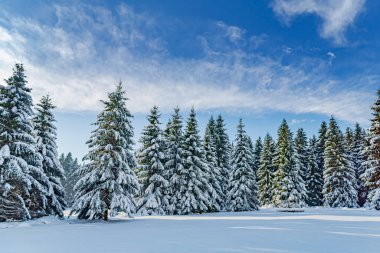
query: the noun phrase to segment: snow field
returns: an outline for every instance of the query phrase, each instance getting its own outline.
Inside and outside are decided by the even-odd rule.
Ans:
[[[0,238],[1,252],[8,253],[34,252],[43,253],[65,253],[69,252],[92,253],[105,252],[109,253],[170,252],[176,253],[213,252],[322,252],[327,253],[348,252],[379,252],[380,246],[380,212],[361,209],[306,208],[304,212],[296,213],[278,212],[278,209],[263,209],[257,212],[223,213],[181,216],[146,216],[130,219],[121,215],[108,222],[79,220],[73,218],[62,220],[50,217],[24,222],[0,223]]]

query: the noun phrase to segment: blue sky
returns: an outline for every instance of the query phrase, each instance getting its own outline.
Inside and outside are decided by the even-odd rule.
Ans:
[[[243,117],[249,134],[254,138],[264,135],[267,131],[275,135],[282,118],[286,118],[294,131],[301,126],[311,135],[316,133],[321,121],[326,120],[333,114],[344,128],[358,122],[367,128],[370,116],[370,107],[380,83],[380,18],[377,11],[380,7],[380,1],[350,0],[285,0],[229,1],[225,0],[183,1],[115,1],[85,1],[1,0],[0,5],[0,79],[8,77],[15,62],[24,62],[35,101],[45,94],[50,94],[57,105],[56,115],[58,122],[58,142],[61,153],[70,151],[81,157],[86,151],[85,142],[88,138],[97,114],[101,108],[99,101],[121,80],[125,83],[129,99],[128,106],[135,116],[136,140],[145,122],[145,115],[155,103],[162,111],[164,124],[175,106],[180,105],[185,118],[191,106],[197,107],[202,132],[208,117],[220,113],[225,117],[229,133],[233,137],[239,117]]]

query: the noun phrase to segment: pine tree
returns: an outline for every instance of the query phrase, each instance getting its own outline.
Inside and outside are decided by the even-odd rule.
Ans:
[[[211,199],[210,194],[214,191],[209,181],[209,169],[205,159],[199,134],[198,125],[194,108],[192,108],[187,122],[186,130],[184,136],[183,146],[184,160],[185,161],[183,170],[179,173],[182,180],[181,191],[181,198],[178,206],[180,214],[200,213],[207,212],[211,207]]]
[[[266,134],[263,145],[263,149],[260,156],[260,162],[258,172],[259,199],[262,206],[267,205],[273,205],[273,179],[275,171],[273,164],[273,158],[275,150],[275,146],[274,142],[272,138],[269,134]]]
[[[244,129],[244,125],[242,119],[240,119],[237,131],[234,150],[232,156],[231,167],[232,165],[230,176],[227,198],[230,211],[247,211],[258,210],[259,205],[258,196],[258,189],[254,171],[253,170],[251,162],[253,159],[253,155],[249,144],[248,137]]]
[[[160,128],[160,120],[159,122],[160,115],[157,107],[155,105],[151,110],[150,115],[148,115],[147,119],[149,123],[143,130],[141,140],[142,147],[138,155],[138,167],[140,167],[138,175],[141,183],[142,195],[138,203],[138,213],[145,215],[161,215],[165,214],[169,204],[169,200],[165,190],[168,186],[168,182],[165,178],[164,161],[164,155],[163,151],[164,145],[162,138],[162,131]]]
[[[334,117],[331,117],[327,134],[327,139],[325,144],[324,163],[325,170],[324,173],[324,184],[323,188],[324,200],[324,205],[332,207],[357,207],[357,192],[355,188],[355,172],[352,167],[346,153],[344,138]]]
[[[32,105],[31,89],[27,87],[26,77],[24,73],[24,68],[22,64],[16,64],[13,70],[13,74],[10,78],[6,80],[6,86],[0,86],[0,149],[2,153],[2,164],[0,167],[0,220],[23,220],[42,216],[47,214],[49,180],[42,170],[42,159],[37,150],[37,144],[32,122],[33,112]]]
[[[224,197],[225,199],[227,192],[229,179],[230,167],[230,158],[231,148],[229,139],[222,116],[219,114],[216,121],[215,130],[215,134],[216,138],[215,141],[217,161],[217,165],[221,170],[221,185]],[[226,208],[226,206],[222,206],[222,210]],[[225,201],[226,203],[226,198]]]
[[[129,215],[135,211],[135,201],[133,196],[139,192],[139,185],[134,170],[136,164],[133,152],[133,129],[131,125],[131,120],[132,116],[127,108],[125,103],[127,99],[120,83],[114,92],[108,93],[108,101],[102,101],[104,108],[97,118],[97,122],[94,124],[97,128],[93,131],[90,139],[87,143],[90,149],[88,154],[84,158],[85,164],[79,172],[81,176],[74,189],[76,191],[75,200],[71,213],[78,213],[78,219],[102,219],[107,220],[109,211],[111,216],[116,215],[117,212],[124,211]]]
[[[369,187],[369,193],[367,197],[367,201],[366,205],[372,209],[380,210],[380,88],[377,92],[378,97],[376,101],[372,107],[372,113],[373,117],[371,120],[371,125],[369,130],[368,141],[369,145],[365,148],[364,154],[367,160],[363,164],[365,167],[365,171],[362,176],[362,180],[364,181],[364,186]]]
[[[322,192],[323,186],[323,173],[322,169],[318,165],[318,153],[317,148],[318,144],[317,140],[314,135],[309,141],[308,150],[308,162],[307,177],[306,186],[308,194],[307,203],[310,206],[321,206],[323,203],[323,196]]]
[[[182,118],[180,114],[180,109],[176,107],[172,116],[171,122],[168,126],[167,130],[168,136],[166,146],[165,155],[167,160],[164,166],[167,175],[166,177],[169,183],[167,193],[169,196],[169,204],[167,212],[169,214],[181,214],[180,203],[182,191],[182,187],[184,184],[183,180],[182,173],[184,173],[185,155],[183,151],[183,131]]]
[[[216,143],[215,125],[215,121],[211,115],[211,117],[206,128],[204,139],[203,143],[206,161],[209,167],[210,174],[209,178],[209,182],[214,190],[211,196],[211,211],[216,212],[214,211],[219,211],[224,208],[224,194],[222,188],[222,184],[223,182],[221,173],[221,169],[218,165],[217,161],[216,148],[215,141]]]
[[[74,199],[75,192],[74,191],[74,187],[76,183],[79,179],[78,171],[80,170],[80,166],[78,162],[77,158],[74,159],[71,152],[69,152],[66,156],[62,153],[59,159],[65,173],[65,177],[62,183],[65,193],[65,200],[67,204],[68,207],[71,207],[73,203]]]
[[[298,165],[300,169],[300,173],[305,183],[306,183],[307,179],[308,167],[308,158],[307,149],[308,151],[307,142],[307,138],[306,134],[302,128],[301,128],[297,130],[296,136],[294,142],[294,148],[296,161],[297,167]]]
[[[294,145],[291,132],[286,121],[284,119],[278,131],[278,137],[275,154],[273,162],[276,170],[274,177],[274,195],[273,199],[274,203],[277,207],[288,208],[296,208],[305,206],[306,192],[305,184],[301,174],[300,168],[297,164],[294,152]]]
[[[57,137],[56,128],[54,124],[55,120],[52,110],[55,108],[49,96],[44,96],[36,107],[37,113],[33,119],[37,140],[38,150],[42,157],[42,165],[43,171],[49,180],[49,192],[47,209],[49,214],[54,214],[63,217],[63,211],[66,206],[64,189],[60,180],[64,179],[64,172],[59,160],[56,141]]]

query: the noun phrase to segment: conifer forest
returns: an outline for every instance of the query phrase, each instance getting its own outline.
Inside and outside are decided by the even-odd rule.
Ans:
[[[31,91],[23,64],[16,63],[13,72],[0,88],[0,221],[23,221],[48,216],[56,216],[64,220],[64,210],[69,210],[69,215],[82,219],[108,219],[124,212],[128,216],[147,216],[184,215],[226,212],[256,211],[262,208],[297,209],[309,207],[347,208],[363,208],[380,211],[380,89],[371,108],[372,116],[370,128],[366,130],[358,124],[342,130],[333,115],[328,122],[321,122],[318,133],[307,133],[301,128],[292,133],[286,119],[281,122],[276,136],[266,135],[254,141],[247,133],[243,118],[236,122],[236,136],[228,136],[222,114],[211,116],[204,132],[204,136],[200,135],[196,108],[192,108],[188,115],[183,115],[179,107],[175,107],[169,122],[162,122],[159,108],[153,105],[146,119],[146,125],[140,134],[139,143],[134,143],[133,115],[128,108],[128,92],[120,81],[102,102],[103,109],[98,115],[87,143],[89,152],[80,160],[73,157],[71,153],[59,155],[56,141],[58,132],[54,115],[55,103],[48,94],[35,103],[32,99]]]

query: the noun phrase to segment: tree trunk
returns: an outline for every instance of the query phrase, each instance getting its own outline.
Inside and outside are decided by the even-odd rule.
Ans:
[[[108,221],[108,209],[104,211],[103,215],[103,219],[104,221]]]

